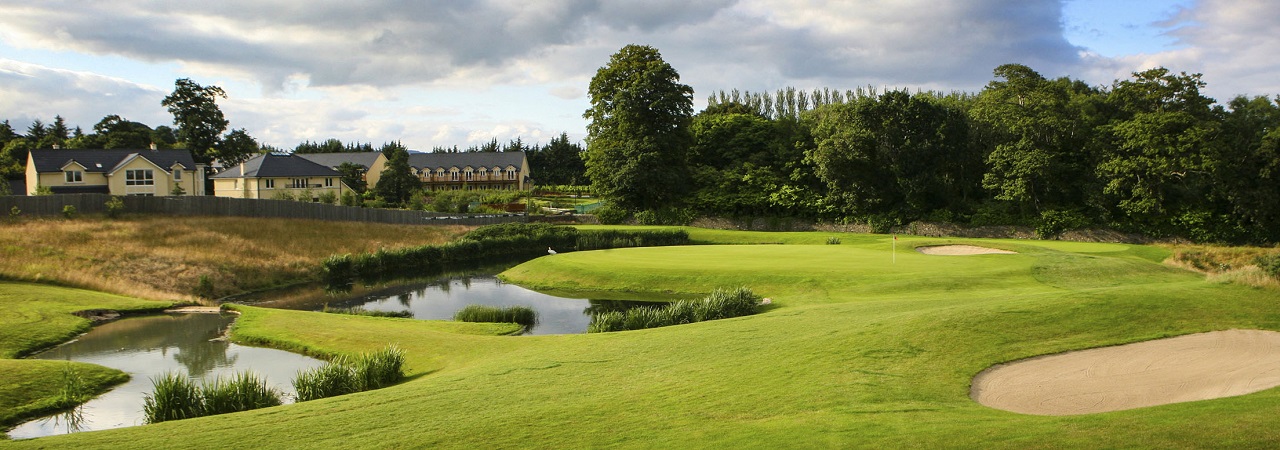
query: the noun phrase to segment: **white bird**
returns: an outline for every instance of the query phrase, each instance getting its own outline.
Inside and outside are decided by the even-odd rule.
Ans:
[[[548,254],[553,255],[557,254],[557,252],[550,247],[548,247]]]

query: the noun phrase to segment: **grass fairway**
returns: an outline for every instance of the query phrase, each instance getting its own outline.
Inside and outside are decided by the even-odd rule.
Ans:
[[[588,288],[604,292],[705,293],[717,287],[747,286],[775,303],[756,316],[639,331],[585,335],[520,337],[492,336],[502,329],[452,328],[403,320],[246,308],[236,336],[280,342],[318,352],[364,352],[392,342],[405,349],[415,378],[391,388],[290,406],[155,425],[0,444],[13,447],[246,448],[406,447],[497,448],[568,448],[601,447],[659,448],[1002,447],[1008,448],[1187,447],[1270,447],[1280,439],[1280,390],[1273,389],[1239,397],[1084,416],[1028,416],[978,406],[967,396],[971,377],[992,364],[1032,356],[1204,331],[1239,328],[1280,330],[1280,292],[1205,281],[1205,276],[1159,264],[1169,251],[1130,245],[1020,241],[901,238],[893,261],[891,237],[841,234],[842,245],[821,245],[831,233],[743,233],[691,230],[693,240],[736,245],[647,248],[557,254],[525,263],[503,274],[509,281],[545,288]],[[953,242],[1017,250],[1017,255],[929,256],[912,251],[913,246]]]

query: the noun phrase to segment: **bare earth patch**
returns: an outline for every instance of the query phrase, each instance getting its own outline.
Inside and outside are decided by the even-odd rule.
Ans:
[[[1034,415],[1069,415],[1097,413],[1242,395],[1280,386],[1280,332],[1253,330],[1230,330],[1196,334],[1112,347],[1100,348],[1039,357],[995,366],[977,374],[972,383],[971,396],[975,401],[993,408]]]
[[[927,246],[917,247],[916,250],[923,254],[932,255],[957,256],[987,254],[1016,254],[1016,252],[1005,250],[969,245],[939,245],[935,246]]]

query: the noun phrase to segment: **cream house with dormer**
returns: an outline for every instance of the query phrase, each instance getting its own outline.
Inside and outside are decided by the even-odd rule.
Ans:
[[[167,196],[177,193],[188,195],[204,195],[204,164],[197,164],[188,150],[164,150],[40,149],[29,152],[26,174],[27,195],[35,195],[43,186],[55,194],[84,193],[101,193],[114,195]]]

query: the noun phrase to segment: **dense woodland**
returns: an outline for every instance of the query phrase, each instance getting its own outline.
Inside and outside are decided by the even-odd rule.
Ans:
[[[493,141],[466,149],[437,147],[431,151],[525,151],[539,185],[590,185],[612,205],[603,213],[618,216],[637,213],[650,222],[683,223],[699,215],[734,217],[783,217],[846,223],[865,223],[880,231],[921,219],[972,225],[1029,225],[1046,237],[1074,227],[1104,227],[1159,237],[1182,237],[1203,242],[1280,243],[1280,98],[1238,96],[1222,104],[1201,94],[1202,76],[1153,68],[1103,87],[1068,78],[1047,79],[1028,67],[1012,63],[995,68],[994,79],[980,93],[817,89],[810,91],[787,88],[769,93],[729,91],[711,95],[703,112],[692,114],[692,92],[651,47],[627,46],[592,80],[587,149],[562,134],[545,145]],[[36,148],[192,148],[192,126],[180,120],[180,107],[169,103],[177,127],[150,127],[112,114],[86,132],[56,116],[50,124],[37,120],[23,132],[0,121],[0,175],[21,177],[27,151]],[[277,149],[260,145],[240,129],[222,136],[226,123],[217,112],[221,127],[210,132],[197,157],[247,156]],[[296,153],[405,150],[397,141],[383,146],[327,140],[297,144]],[[207,108],[222,90],[179,80],[172,99],[187,90]],[[662,71],[649,78],[637,77],[628,60],[655,62]],[[660,80],[659,86],[627,87],[628,78]],[[399,191],[385,200],[412,198]],[[620,112],[630,104],[639,105],[634,113]]]

